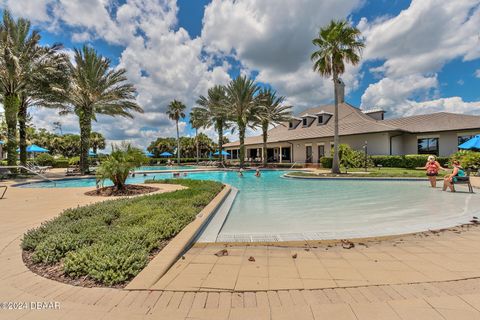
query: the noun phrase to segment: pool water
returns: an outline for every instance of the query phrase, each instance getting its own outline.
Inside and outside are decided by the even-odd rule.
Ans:
[[[260,241],[274,238],[278,240],[321,239],[348,238],[397,234],[449,227],[467,222],[480,212],[480,196],[463,192],[452,193],[430,188],[427,181],[329,179],[315,180],[283,178],[285,171],[263,171],[260,178],[255,177],[253,171],[246,171],[242,178],[236,172],[228,171],[190,172],[186,177],[192,179],[221,181],[240,189],[218,238],[225,241]],[[95,178],[63,180],[56,183],[57,188],[70,187],[95,186]],[[135,178],[129,178],[127,183],[140,183],[147,179],[157,179],[172,178],[172,173],[152,173],[145,176],[137,174]],[[22,187],[53,187],[52,183],[43,182],[25,185]],[[460,186],[458,191],[465,190]]]
[[[153,171],[172,170],[185,170],[195,169],[199,168],[196,166],[192,166],[188,165],[184,166],[163,166],[158,165],[154,166],[143,166],[136,169],[136,171]]]

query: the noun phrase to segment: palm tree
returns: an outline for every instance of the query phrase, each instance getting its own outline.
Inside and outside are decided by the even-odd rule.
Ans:
[[[66,69],[67,57],[59,52],[62,47],[59,43],[49,47],[39,46],[40,36],[37,31],[31,31],[29,20],[19,18],[16,22],[6,9],[3,14],[3,20],[0,26],[0,91],[2,95],[8,129],[8,135],[7,148],[9,165],[16,165],[17,119],[19,123],[20,147],[20,161],[25,166],[27,157],[26,150],[26,124],[29,106],[34,105],[40,106],[57,101],[58,96],[54,93],[68,83],[68,73]]]
[[[231,118],[235,123],[239,133],[240,151],[240,167],[243,168],[245,159],[245,146],[244,144],[246,127],[251,124],[254,119],[255,114],[257,110],[257,99],[256,95],[260,88],[255,84],[253,80],[248,78],[245,76],[238,76],[236,79],[232,80],[226,88],[226,102],[230,109],[230,114]]]
[[[223,137],[224,131],[229,127],[227,122],[229,114],[229,109],[225,102],[226,99],[225,86],[216,85],[208,90],[207,97],[201,95],[197,101],[198,107],[194,108],[194,110],[198,111],[202,118],[204,119],[203,124],[204,127],[214,127],[218,135],[218,149],[220,162],[223,162],[223,157],[222,153],[223,149]]]
[[[338,120],[338,111],[339,97],[338,86],[340,81],[339,76],[345,72],[345,62],[355,65],[359,64],[361,52],[365,45],[363,41],[360,37],[361,33],[356,27],[350,26],[347,21],[334,21],[332,20],[328,26],[320,29],[318,38],[313,39],[312,43],[320,49],[311,54],[311,59],[314,63],[313,69],[318,72],[323,76],[328,77],[332,76],[334,84],[335,103],[334,120],[334,154],[332,168],[332,173],[340,173],[338,146],[340,146]]]
[[[177,100],[173,100],[169,105],[168,108],[167,112],[166,112],[170,119],[175,121],[176,122],[177,144],[177,160],[179,166],[180,164],[180,147],[179,128],[178,124],[180,119],[182,119],[186,116],[184,112],[186,108],[186,107],[182,102]]]
[[[70,87],[64,94],[66,102],[63,106],[64,110],[60,114],[72,113],[76,114],[79,120],[80,132],[80,169],[82,174],[88,173],[88,153],[90,145],[90,138],[92,122],[96,120],[97,115],[118,116],[133,118],[132,112],[138,112],[143,113],[143,109],[135,102],[136,88],[131,84],[126,82],[125,69],[112,69],[110,65],[110,60],[100,55],[92,48],[85,45],[82,49],[75,49],[74,58],[76,64],[69,64],[70,74],[71,74]]]
[[[192,128],[195,129],[195,137],[196,157],[196,162],[198,165],[199,161],[200,153],[198,135],[198,129],[204,126],[204,119],[202,116],[201,112],[199,112],[199,110],[194,108],[190,113],[190,121],[189,121]]]
[[[263,166],[266,167],[267,165],[267,151],[268,129],[269,125],[277,125],[290,119],[292,114],[291,111],[291,106],[285,106],[281,104],[286,100],[284,96],[277,97],[276,92],[269,89],[262,89],[259,94],[259,104],[260,108],[258,114],[256,114],[260,126],[262,130],[263,146],[262,154],[263,162]]]
[[[90,143],[93,153],[97,154],[98,149],[105,149],[106,145],[106,141],[104,136],[100,133],[96,132],[92,132],[90,135]]]

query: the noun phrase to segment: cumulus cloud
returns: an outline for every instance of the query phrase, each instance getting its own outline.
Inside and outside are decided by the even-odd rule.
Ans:
[[[445,64],[454,59],[472,60],[480,58],[480,41],[478,27],[480,23],[480,0],[461,0],[452,2],[447,0],[413,0],[409,7],[396,16],[368,22],[366,18],[362,18],[358,25],[366,39],[366,49],[364,53],[364,59],[369,60],[381,61],[381,66],[369,70],[382,79],[377,82],[369,85],[362,97],[361,107],[365,109],[379,107],[386,109],[391,116],[397,116],[415,114],[419,112],[444,111],[456,110],[460,112],[474,113],[477,103],[468,103],[457,97],[437,99],[440,91],[437,75]]]
[[[263,82],[271,84],[280,94],[288,97],[288,102],[295,105],[299,109],[327,102],[333,99],[332,80],[323,79],[312,71],[312,64],[310,60],[310,55],[315,49],[311,42],[317,35],[320,27],[325,25],[332,19],[343,19],[363,3],[359,0],[343,0],[334,2],[311,0],[294,1],[284,0],[270,0],[260,1],[248,0],[238,1],[228,0],[224,1],[214,0],[206,7],[201,38],[205,44],[207,51],[229,55],[240,61],[245,69],[258,71],[257,80]],[[350,68],[343,77],[350,91],[358,82],[358,74],[357,69]]]

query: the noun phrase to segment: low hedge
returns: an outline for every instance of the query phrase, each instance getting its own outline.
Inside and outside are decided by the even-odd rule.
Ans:
[[[427,161],[428,155],[406,155],[402,156],[390,155],[375,155],[370,157],[371,158],[375,166],[389,167],[408,168],[424,167]],[[443,166],[447,166],[449,159],[448,157],[437,157],[437,161]]]
[[[112,200],[66,210],[59,216],[26,233],[22,240],[22,248],[31,253],[32,263],[50,265],[55,264],[60,265],[66,275],[73,278],[86,277],[106,285],[112,285],[124,283],[139,273],[148,263],[150,254],[163,243],[178,234],[223,188],[222,183],[211,181],[199,181],[184,179],[154,181],[158,183],[180,184],[188,188],[167,193],[117,200]]]

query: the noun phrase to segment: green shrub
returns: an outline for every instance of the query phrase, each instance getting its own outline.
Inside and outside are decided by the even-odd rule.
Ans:
[[[366,164],[369,167],[373,166],[373,163],[369,156],[365,159],[365,153],[360,151],[354,150],[347,144],[339,144],[339,153],[340,165],[344,167],[355,168],[365,167]],[[367,161],[367,164],[364,162]]]
[[[185,185],[186,189],[160,194],[149,195],[140,197],[106,201],[81,207],[66,210],[55,219],[43,223],[40,227],[30,230],[24,235],[21,246],[24,250],[32,252],[32,262],[37,263],[55,264],[61,262],[66,275],[73,277],[88,277],[106,285],[113,285],[125,282],[140,272],[148,262],[148,257],[161,243],[175,236],[219,193],[223,186],[220,182],[182,179],[174,180],[149,181],[149,183],[168,183]]]
[[[56,168],[67,168],[69,165],[69,159],[65,159],[61,158],[62,159],[55,159],[53,163],[53,167]]]
[[[128,144],[117,147],[113,146],[110,156],[105,160],[101,164],[97,171],[97,177],[102,180],[110,179],[117,190],[121,190],[125,188],[125,183],[130,172],[134,169],[143,165],[148,160],[142,151]]]
[[[80,161],[80,157],[78,156],[77,156],[70,158],[68,161],[69,165],[78,165]]]
[[[333,158],[331,157],[322,157],[321,159],[320,157],[320,162],[322,167],[325,168],[332,168],[333,160]]]
[[[462,167],[467,168],[471,168],[476,170],[480,169],[480,152],[471,151],[467,150],[462,150],[455,153],[451,156],[451,161],[455,160],[459,161]]]
[[[34,160],[35,163],[41,166],[53,166],[55,160],[53,156],[49,154],[45,153],[44,153],[37,155]]]
[[[395,155],[375,155],[371,157],[372,161],[375,166],[389,167],[408,168],[424,167],[427,161],[428,155],[407,155],[403,156]],[[442,166],[446,166],[449,160],[447,157],[437,157],[437,160]]]

